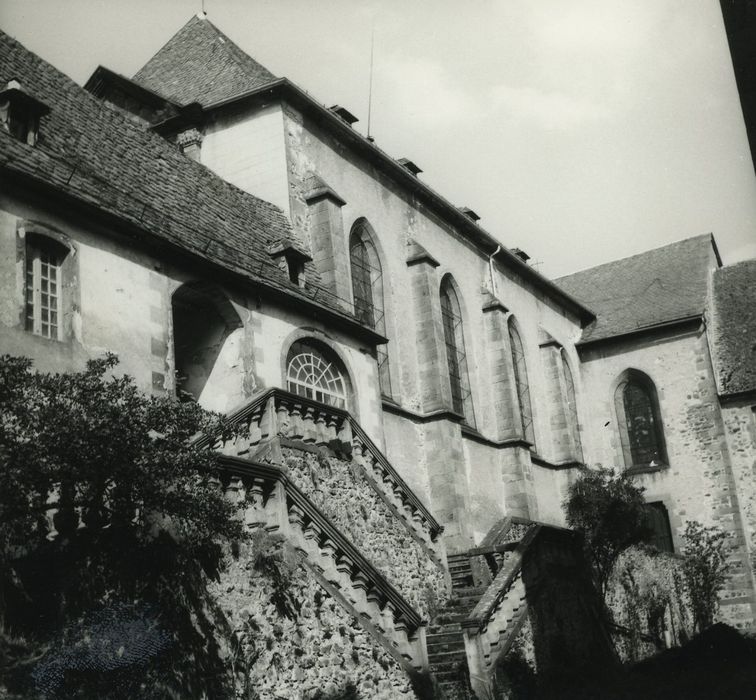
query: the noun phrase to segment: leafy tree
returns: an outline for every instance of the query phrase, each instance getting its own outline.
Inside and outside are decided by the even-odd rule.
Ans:
[[[67,644],[90,644],[93,627],[81,621],[99,606],[108,620],[108,605],[120,615],[125,603],[144,607],[122,629],[154,629],[156,614],[174,644],[180,636],[184,658],[170,672],[184,677],[181,693],[194,696],[201,691],[187,687],[192,662],[207,676],[218,675],[218,669],[200,668],[209,656],[211,635],[197,632],[211,629],[207,602],[203,599],[201,562],[211,576],[221,562],[219,543],[244,538],[242,524],[213,479],[219,455],[190,441],[199,432],[221,435],[225,430],[220,416],[203,411],[197,404],[141,394],[130,377],[112,375],[118,359],[112,354],[87,363],[85,371],[59,374],[34,373],[29,359],[0,356],[0,629],[10,630],[25,642],[29,659],[47,653],[43,666],[65,670],[67,661],[49,657],[64,636]],[[0,677],[24,665],[19,645],[0,642]],[[138,658],[133,649],[120,650],[121,658]],[[153,631],[153,641],[164,640],[164,631]],[[109,697],[93,686],[91,696]],[[105,669],[125,666],[112,660]],[[3,649],[14,649],[10,661]],[[190,648],[194,634],[196,656]]]
[[[691,601],[696,627],[699,632],[712,625],[719,606],[719,594],[725,583],[729,566],[726,560],[726,533],[714,526],[706,527],[697,521],[688,521],[683,536],[684,541],[683,552],[684,559],[683,569]]]
[[[643,489],[635,486],[630,477],[624,473],[617,474],[610,469],[585,469],[570,487],[565,507],[568,526],[584,534],[586,547],[593,565],[598,585],[605,597],[610,575],[617,559],[622,552],[631,546],[648,540],[650,536],[643,497]]]

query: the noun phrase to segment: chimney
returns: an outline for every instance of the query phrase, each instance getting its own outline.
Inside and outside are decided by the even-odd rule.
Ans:
[[[414,162],[406,158],[401,158],[396,161],[416,177],[419,173],[424,172]]]
[[[473,210],[465,206],[461,206],[463,207],[458,207],[458,210],[469,218],[474,222],[479,221],[481,217]]]
[[[339,117],[350,126],[360,120],[345,108],[339,105],[333,105],[328,109],[333,113]]]
[[[519,248],[514,248],[510,250],[514,254],[519,258],[525,263],[531,258],[526,252]]]

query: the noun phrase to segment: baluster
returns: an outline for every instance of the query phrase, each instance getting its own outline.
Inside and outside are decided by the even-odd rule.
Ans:
[[[313,407],[307,407],[303,413],[304,413],[302,420],[302,432],[303,442],[312,444],[316,442],[317,435],[317,431],[315,423],[315,411]]]
[[[327,416],[326,439],[329,444],[337,439],[338,435],[337,426],[340,419],[336,414],[331,414]]]
[[[45,512],[45,517],[47,521],[48,531],[46,538],[49,540],[54,540],[59,534],[56,527],[55,521],[55,517],[58,511],[60,495],[60,488],[59,484],[55,484],[49,489],[46,502],[47,508]]]
[[[353,437],[350,421],[347,419],[343,419],[342,423],[338,432],[338,439],[342,444],[344,450],[349,450],[351,448]]]
[[[363,456],[366,451],[364,446],[362,442],[358,436],[354,436],[352,440],[352,460],[357,462],[363,465]]]
[[[248,442],[250,446],[257,445],[262,439],[261,423],[263,416],[263,407],[257,407],[252,413],[249,420],[248,429]]]
[[[384,598],[378,588],[374,586],[370,586],[366,592],[366,597],[371,614],[371,619],[376,626],[382,633],[386,633],[387,629],[382,615],[381,606]]]
[[[282,399],[279,404],[276,410],[277,418],[277,424],[278,430],[277,434],[284,436],[288,436],[291,426],[291,420],[289,412],[290,410],[290,406],[287,401]]]
[[[288,436],[293,440],[299,440],[303,437],[302,404],[294,404],[290,413],[290,430]]]
[[[316,445],[323,445],[328,444],[329,440],[326,422],[326,413],[322,410],[318,410],[315,423],[316,427]]]

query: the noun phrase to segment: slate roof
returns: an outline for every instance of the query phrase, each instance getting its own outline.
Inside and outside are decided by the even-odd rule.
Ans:
[[[135,74],[134,81],[155,92],[181,104],[198,102],[205,107],[236,96],[276,80],[276,76],[244,52],[208,20],[195,15]]]
[[[713,360],[716,371],[720,395],[729,395],[756,390],[756,260],[748,260],[715,270],[712,283],[712,320],[711,343]]]
[[[279,208],[231,185],[200,164],[181,154],[177,148],[102,102],[0,30],[0,86],[15,78],[23,89],[52,108],[49,114],[41,119],[39,143],[33,147],[19,141],[0,128],[0,167],[14,175],[14,179],[23,174],[144,230],[151,239],[166,242],[263,285],[304,301],[315,299],[316,304],[353,322],[355,318],[318,286],[317,270],[307,265],[308,289],[302,290],[290,283],[287,276],[269,256],[265,247],[275,242],[294,238],[289,221]]]
[[[596,315],[596,319],[584,329],[581,343],[591,342],[641,330],[645,327],[702,314],[706,304],[709,270],[717,264],[718,256],[713,238],[709,233],[684,240],[626,258],[611,262],[554,280],[560,288],[590,308]]]

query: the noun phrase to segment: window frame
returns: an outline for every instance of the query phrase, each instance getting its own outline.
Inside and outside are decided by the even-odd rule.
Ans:
[[[349,410],[352,399],[352,383],[346,366],[332,347],[308,337],[298,339],[291,343],[286,353],[284,377],[287,391],[311,400],[341,409]],[[310,383],[301,380],[297,373],[292,377],[292,367],[295,361],[308,357],[317,359],[318,363],[310,362],[312,372],[319,373],[316,382]],[[318,384],[329,373],[337,375],[328,380],[332,386]],[[300,361],[297,372],[301,372],[306,366],[306,359]],[[334,383],[342,387],[341,391],[335,391],[332,387]]]
[[[669,464],[665,438],[665,432],[655,383],[648,375],[637,370],[628,370],[622,375],[615,388],[614,401],[622,455],[625,470],[633,472],[653,471],[664,468]],[[641,429],[637,419],[645,417],[637,413],[633,416],[628,416],[628,407],[627,392],[629,388],[635,388],[644,396],[648,407],[645,414],[651,429],[646,431],[654,438],[651,448],[655,453],[650,460],[636,459],[640,447],[634,437]],[[648,444],[642,449],[649,449]]]
[[[352,227],[349,238],[349,263],[353,308],[356,318],[386,337],[386,287],[381,260],[374,235],[368,223],[363,219],[357,221]],[[393,397],[388,345],[376,346],[376,359],[378,367],[378,377],[381,395],[389,399]]]
[[[448,273],[442,279],[439,289],[439,298],[445,349],[452,410],[463,418],[466,424],[471,427],[475,427],[475,419],[474,406],[468,368],[466,347],[464,335],[464,327],[460,304],[452,276]]]
[[[507,333],[509,342],[514,382],[518,403],[521,437],[530,444],[532,451],[536,449],[534,413],[532,409],[532,401],[527,366],[527,360],[521,335],[514,317],[510,316],[507,322]]]
[[[20,266],[19,289],[19,325],[29,334],[47,341],[66,342],[72,335],[71,318],[77,304],[78,292],[75,263],[77,249],[66,235],[35,222],[22,221],[17,224],[17,260]],[[51,300],[51,286],[55,285],[55,299]],[[53,313],[57,320],[53,331],[51,322]]]

